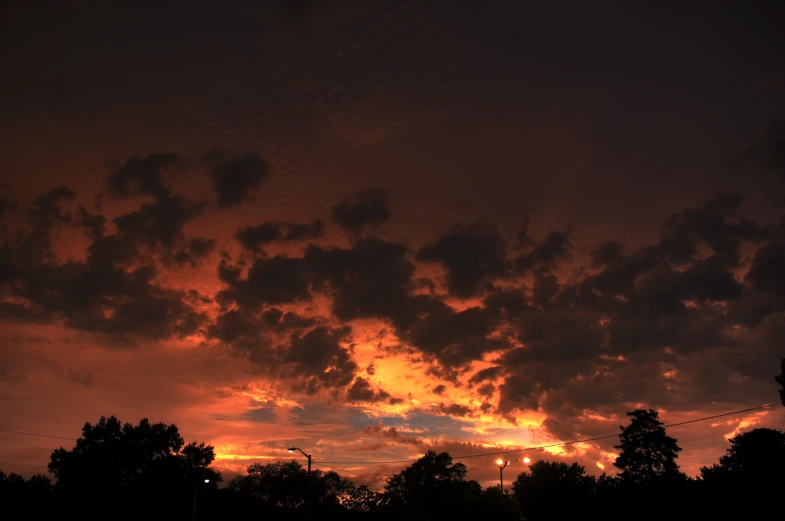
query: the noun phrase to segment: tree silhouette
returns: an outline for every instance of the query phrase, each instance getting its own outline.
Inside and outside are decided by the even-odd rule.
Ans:
[[[622,430],[616,466],[622,470],[618,477],[591,477],[580,464],[539,461],[517,477],[512,486],[513,494],[503,494],[495,484],[484,491],[476,481],[466,480],[467,468],[444,453],[430,452],[388,479],[383,493],[356,485],[333,471],[314,470],[310,476],[314,502],[306,503],[309,476],[305,468],[296,461],[249,465],[247,475],[235,477],[226,489],[215,489],[221,475],[209,468],[215,454],[210,445],[183,442],[176,426],[142,420],[139,425],[123,424],[115,417],[103,418],[95,425],[85,424],[82,436],[71,450],[60,448],[52,453],[49,468],[58,480],[54,487],[48,477],[36,475],[28,479],[16,474],[0,474],[0,514],[21,512],[25,518],[44,519],[67,516],[93,517],[111,515],[113,519],[191,519],[196,492],[199,499],[199,519],[259,518],[288,521],[322,519],[421,521],[443,519],[457,521],[490,518],[501,521],[591,518],[606,516],[610,512],[624,513],[637,519],[762,518],[771,505],[762,499],[779,497],[785,489],[785,433],[771,429],[757,429],[735,436],[717,464],[701,468],[701,481],[686,479],[675,463],[679,450],[676,440],[667,436],[655,410],[628,412],[633,421]],[[652,508],[653,500],[670,509]]]
[[[739,434],[729,440],[731,446],[727,449],[727,453],[719,459],[719,463],[709,467],[700,468],[702,480],[708,481],[731,480],[759,486],[771,483],[782,482],[785,478],[785,433],[777,430],[765,428],[759,428],[748,432]]]
[[[247,467],[247,475],[234,477],[229,483],[229,487],[236,491],[252,496],[268,508],[280,507],[290,509],[298,507],[305,503],[309,477],[306,469],[296,460],[266,464],[255,463]],[[353,486],[350,481],[340,477],[337,473],[332,471],[326,472],[319,470],[313,470],[310,477],[312,485],[312,502],[323,505],[329,504],[338,505],[343,497],[349,494]]]
[[[522,472],[513,483],[513,491],[521,505],[521,510],[527,520],[552,519],[550,518],[565,519],[570,518],[585,510],[592,499],[596,484],[596,480],[591,476],[586,475],[585,468],[575,463],[570,465],[559,462],[538,461],[530,466],[530,473]]]
[[[519,521],[521,518],[521,506],[516,495],[502,492],[498,486],[494,485],[483,490],[476,505],[471,509],[467,511],[466,519],[476,519],[489,518],[495,521],[502,520]]]
[[[465,480],[466,468],[462,463],[454,463],[447,452],[438,454],[429,450],[425,455],[411,465],[388,479],[385,491],[392,508],[416,519],[436,519],[461,517],[469,505],[476,502],[482,490],[478,482]]]
[[[721,505],[716,505],[713,514],[729,518],[758,518],[763,519],[771,505],[761,499],[781,496],[785,491],[785,432],[766,428],[759,428],[748,432],[739,434],[729,440],[730,445],[725,455],[719,458],[719,464],[701,468],[701,492],[706,504],[711,504],[711,498],[722,497],[726,499]]]
[[[25,513],[25,517],[34,519],[47,517],[51,513],[53,497],[51,479],[38,473],[27,480],[22,476],[14,473],[6,474],[0,471],[0,504],[5,512]]]
[[[152,424],[145,418],[136,426],[127,423],[123,425],[115,416],[108,418],[102,417],[94,426],[87,422],[83,428],[83,435],[78,439],[74,448],[70,450],[61,447],[51,454],[49,470],[57,478],[56,491],[62,497],[75,504],[88,500],[97,504],[132,504],[140,506],[150,502],[158,504],[165,499],[171,503],[176,496],[178,504],[188,504],[197,487],[214,489],[221,475],[208,467],[215,457],[212,446],[193,443],[186,446],[176,426],[162,423]],[[204,479],[211,481],[206,486]]]
[[[659,419],[657,410],[636,410],[626,414],[632,418],[631,424],[626,427],[621,427],[620,442],[615,448],[619,449],[620,453],[614,464],[618,468],[622,471],[620,476],[624,481],[639,483],[645,483],[661,477],[682,477],[677,464],[678,452],[682,450],[677,444],[676,439],[668,437],[662,423]]]
[[[351,488],[344,503],[347,509],[354,512],[376,516],[386,505],[387,499],[384,494],[372,490],[366,485],[359,485],[361,486]]]

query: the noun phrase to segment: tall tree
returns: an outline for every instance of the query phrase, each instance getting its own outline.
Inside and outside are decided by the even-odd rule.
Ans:
[[[677,440],[668,436],[662,423],[659,419],[657,410],[635,410],[626,414],[633,419],[627,427],[621,427],[620,444],[614,447],[621,451],[614,464],[621,471],[621,478],[625,481],[639,483],[644,483],[660,477],[683,477],[676,462],[680,448],[677,444]]]

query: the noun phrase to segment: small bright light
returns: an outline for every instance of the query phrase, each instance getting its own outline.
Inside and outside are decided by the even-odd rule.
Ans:
[[[210,481],[209,479],[205,479],[204,482],[205,483],[209,483]]]
[[[529,461],[531,461],[529,457],[525,457],[523,460],[524,463],[527,464],[531,462]]]
[[[497,465],[502,465],[504,463],[502,459],[497,459],[496,461]]]
[[[294,449],[290,449],[292,448],[288,449],[288,452],[292,453],[293,451],[294,453]]]

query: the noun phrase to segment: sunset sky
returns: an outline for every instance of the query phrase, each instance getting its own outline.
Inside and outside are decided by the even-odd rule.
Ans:
[[[35,2],[9,1],[0,8],[0,54],[5,72],[0,91],[0,429],[76,439],[83,424],[111,414],[135,424],[142,418],[176,424],[185,438],[215,445],[217,469],[230,478],[251,463],[291,458],[285,448],[295,445],[359,482],[377,487],[404,463],[372,463],[415,459],[430,449],[462,456],[616,434],[634,408],[656,408],[667,424],[780,401],[775,377],[785,345],[785,4],[766,1],[697,9],[664,2],[621,8],[622,4],[570,2],[548,8],[522,2],[451,2],[379,1],[162,2],[155,8],[85,0],[34,7]],[[785,429],[785,408],[777,407],[669,429],[683,449],[678,463],[691,476],[723,454],[730,436],[757,426]],[[0,432],[0,471],[45,474],[50,451],[70,441]],[[579,461],[591,473],[614,472],[615,439],[512,454],[509,480],[526,468],[521,458]],[[490,486],[498,476],[492,455],[465,460],[470,477]]]

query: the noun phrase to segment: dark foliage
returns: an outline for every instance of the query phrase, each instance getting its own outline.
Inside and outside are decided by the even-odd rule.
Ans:
[[[632,418],[631,424],[623,428],[620,437],[621,444],[616,446],[621,452],[614,465],[621,470],[621,479],[641,484],[660,478],[676,478],[681,477],[676,460],[681,449],[674,438],[668,437],[662,424],[659,420],[657,411],[650,410],[637,410],[626,414]]]
[[[115,416],[102,418],[95,425],[85,424],[82,437],[78,439],[73,449],[60,448],[52,452],[49,470],[57,480],[53,491],[66,512],[74,512],[86,505],[96,508],[114,508],[125,504],[124,513],[152,511],[176,511],[191,502],[193,494],[200,489],[216,490],[221,475],[208,467],[215,458],[213,446],[195,443],[185,444],[176,426],[160,423],[152,424],[145,418],[138,425],[122,424]]]
[[[633,419],[620,435],[619,476],[590,477],[579,463],[537,461],[513,480],[511,490],[502,491],[495,484],[484,490],[478,482],[466,479],[467,468],[446,454],[431,451],[388,479],[383,491],[375,491],[364,485],[357,486],[334,471],[315,469],[310,473],[297,461],[250,464],[247,474],[233,478],[224,489],[216,487],[221,475],[209,468],[215,456],[211,445],[185,444],[176,426],[142,420],[139,425],[123,424],[113,416],[84,426],[82,436],[71,451],[63,448],[53,451],[49,468],[57,482],[39,474],[29,478],[0,472],[0,501],[5,511],[29,519],[95,517],[111,512],[113,519],[189,520],[232,520],[240,518],[275,520],[328,519],[406,521],[488,519],[526,521],[606,518],[617,515],[632,516],[635,520],[716,518],[721,519],[761,519],[785,488],[785,433],[770,429],[755,429],[729,439],[730,447],[715,466],[701,468],[701,478],[687,479],[676,467],[677,440],[667,436],[654,410],[628,412]]]
[[[531,465],[530,472],[522,472],[513,483],[513,491],[521,506],[521,512],[527,520],[534,521],[554,518],[561,519],[570,519],[579,516],[591,506],[597,484],[594,477],[586,475],[585,468],[575,463],[568,465],[564,463],[556,462],[539,461]]]

